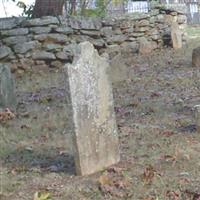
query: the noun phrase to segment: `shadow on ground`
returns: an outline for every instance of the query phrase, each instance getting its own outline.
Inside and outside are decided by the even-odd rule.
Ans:
[[[75,173],[75,169],[74,156],[69,154],[60,152],[60,153],[55,150],[50,149],[46,149],[42,151],[38,152],[31,149],[20,149],[22,150],[17,150],[10,153],[4,158],[3,165],[7,165],[8,166],[12,169],[22,171],[33,171],[52,172],[61,173],[63,172],[69,175],[74,175]],[[50,154],[49,152],[51,152],[51,156]]]

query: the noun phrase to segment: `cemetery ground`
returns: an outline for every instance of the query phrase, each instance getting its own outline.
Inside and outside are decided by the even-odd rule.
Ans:
[[[200,70],[191,66],[191,57],[192,49],[200,44],[200,39],[196,38],[190,42],[188,46],[178,51],[170,49],[165,49],[147,56],[138,55],[124,58],[128,71],[127,80],[113,84],[114,99],[116,116],[120,141],[121,159],[120,163],[103,171],[90,176],[80,177],[75,175],[70,127],[68,114],[65,102],[64,76],[61,69],[51,69],[47,71],[37,69],[33,72],[17,77],[17,92],[19,105],[15,119],[2,124],[0,133],[1,139],[0,143],[1,149],[0,153],[1,163],[1,181],[0,200],[45,200],[49,199],[56,200],[112,199],[155,200],[200,200],[200,135],[197,134],[193,112],[193,106],[200,103]]]

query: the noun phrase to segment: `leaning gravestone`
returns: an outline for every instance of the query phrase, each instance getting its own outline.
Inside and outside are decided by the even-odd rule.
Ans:
[[[178,49],[182,48],[183,44],[182,46],[182,31],[181,31],[177,22],[173,22],[171,26],[171,34],[172,44],[174,49]]]
[[[73,114],[75,153],[75,159],[76,171],[78,175],[87,175],[101,170],[113,164],[117,163],[120,159],[118,141],[118,136],[113,105],[113,100],[111,84],[108,79],[108,72],[109,65],[106,58],[100,57],[90,42],[83,42],[76,47],[74,54],[74,62],[65,66],[64,68],[65,74],[67,78],[66,85],[69,89],[70,93],[70,102]]]
[[[192,63],[193,67],[200,67],[200,47],[198,47],[194,49],[192,55]]]
[[[16,106],[16,101],[15,90],[14,86],[15,88],[14,80],[11,74],[10,69],[7,65],[3,64],[0,64],[0,109],[3,109],[8,108],[14,110],[15,110]]]
[[[200,105],[196,105],[195,108],[195,118],[196,122],[197,132],[200,133]]]

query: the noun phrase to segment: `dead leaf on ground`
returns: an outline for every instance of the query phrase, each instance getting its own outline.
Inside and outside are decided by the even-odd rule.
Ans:
[[[144,184],[148,185],[151,184],[155,175],[156,171],[151,165],[150,165],[146,167],[143,174],[142,175],[142,179],[144,183]]]
[[[166,196],[171,200],[181,200],[181,194],[179,190],[175,191],[168,191],[166,192]]]
[[[9,108],[6,108],[5,111],[0,112],[0,123],[6,123],[6,122],[15,118],[15,114],[12,112],[11,112]]]
[[[46,192],[36,192],[34,195],[34,199],[32,200],[51,200],[51,196],[50,193]]]
[[[108,185],[114,184],[113,183],[111,179],[108,175],[104,174],[106,175],[101,175],[99,178],[99,182],[101,186]]]

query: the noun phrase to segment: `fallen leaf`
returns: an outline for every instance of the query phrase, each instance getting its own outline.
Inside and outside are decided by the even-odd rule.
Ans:
[[[103,175],[99,177],[99,182],[101,186],[108,185],[112,184],[112,180],[106,175]]]
[[[142,179],[144,182],[144,183],[148,185],[151,184],[155,175],[155,171],[156,172],[154,168],[150,165],[146,167],[143,174],[142,175]]]
[[[15,114],[12,112],[11,112],[9,108],[6,108],[5,111],[1,112],[0,113],[0,123],[6,123],[6,122],[15,118]]]
[[[46,192],[36,192],[34,195],[34,199],[32,200],[51,200],[50,193]]]

